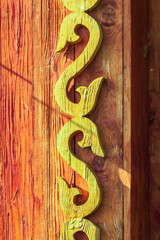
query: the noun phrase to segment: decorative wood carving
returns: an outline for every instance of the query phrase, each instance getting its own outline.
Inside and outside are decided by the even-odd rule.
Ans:
[[[60,193],[60,200],[62,209],[71,219],[63,225],[61,232],[60,239],[63,240],[74,239],[74,234],[79,231],[83,231],[87,235],[90,240],[96,240],[100,239],[100,232],[98,227],[88,220],[83,218],[96,211],[101,201],[101,189],[97,178],[88,165],[76,157],[72,151],[70,143],[72,137],[80,131],[83,133],[83,139],[78,143],[80,147],[84,148],[87,147],[91,147],[91,150],[98,156],[104,157],[103,149],[100,140],[97,127],[91,120],[86,117],[95,107],[99,92],[105,77],[100,77],[94,80],[88,87],[82,86],[75,90],[80,93],[81,97],[79,103],[74,103],[70,101],[67,95],[67,91],[70,81],[81,73],[92,61],[96,55],[101,45],[102,39],[102,32],[98,23],[85,12],[93,8],[100,2],[97,0],[81,0],[77,2],[76,0],[63,0],[64,5],[73,12],[64,19],[61,26],[59,40],[57,48],[57,51],[63,51],[69,43],[74,44],[80,41],[80,37],[76,33],[78,28],[83,25],[89,30],[90,36],[87,46],[82,53],[62,74],[56,84],[55,89],[55,97],[58,104],[63,111],[73,117],[61,130],[58,135],[57,142],[58,149],[61,155],[70,167],[80,175],[87,181],[89,188],[89,196],[87,201],[85,204],[78,206],[74,203],[75,196],[82,194],[78,188],[70,188],[67,183],[63,178],[59,177]]]

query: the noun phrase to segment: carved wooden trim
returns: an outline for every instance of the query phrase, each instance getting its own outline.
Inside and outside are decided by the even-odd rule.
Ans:
[[[79,36],[76,33],[78,28],[83,25],[89,30],[90,36],[87,46],[82,53],[62,74],[56,84],[55,89],[55,97],[58,104],[63,111],[73,117],[60,131],[58,135],[57,142],[58,149],[61,155],[70,167],[80,175],[87,181],[89,188],[89,196],[87,201],[85,204],[78,206],[74,203],[75,196],[81,194],[80,190],[77,188],[69,188],[68,184],[63,178],[59,177],[60,193],[60,200],[62,209],[71,219],[63,225],[60,236],[60,240],[74,239],[74,234],[79,231],[83,231],[87,235],[90,240],[96,240],[100,239],[100,229],[88,220],[84,218],[92,213],[97,209],[101,202],[101,190],[98,179],[86,163],[83,162],[75,156],[71,149],[70,143],[71,139],[76,133],[81,131],[83,134],[83,140],[77,143],[83,148],[86,147],[91,147],[91,150],[98,156],[104,157],[103,149],[100,140],[97,127],[91,120],[86,117],[95,107],[99,92],[105,77],[100,77],[94,80],[88,87],[82,86],[75,90],[80,93],[81,99],[79,103],[74,103],[69,100],[67,94],[67,89],[71,80],[77,76],[92,62],[98,51],[101,45],[102,39],[102,31],[98,23],[86,13],[86,11],[94,8],[99,2],[98,0],[84,0],[78,1],[63,0],[64,5],[73,12],[66,17],[63,21],[60,30],[60,35],[57,48],[57,51],[63,51],[66,47],[68,43],[75,44],[81,40]]]

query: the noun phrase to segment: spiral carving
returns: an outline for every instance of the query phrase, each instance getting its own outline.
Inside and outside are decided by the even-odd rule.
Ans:
[[[101,200],[101,188],[97,178],[88,165],[76,157],[72,151],[70,143],[73,136],[79,132],[83,132],[83,139],[78,143],[80,147],[84,148],[86,147],[90,147],[94,154],[104,157],[104,152],[100,141],[100,137],[96,125],[91,120],[86,117],[95,107],[99,92],[103,83],[104,77],[100,77],[92,81],[92,82],[88,87],[82,86],[75,90],[80,93],[81,98],[78,104],[70,101],[67,95],[67,91],[69,84],[73,78],[77,77],[93,60],[97,53],[101,45],[102,39],[102,31],[98,23],[90,16],[85,12],[92,9],[100,2],[97,0],[78,0],[78,4],[76,0],[63,0],[64,5],[72,12],[67,16],[64,19],[61,26],[59,39],[56,52],[59,52],[64,50],[68,44],[75,44],[80,41],[80,37],[77,34],[77,29],[81,26],[85,26],[89,31],[90,35],[88,43],[86,47],[79,57],[64,71],[58,80],[55,87],[55,98],[60,108],[66,113],[74,117],[60,130],[57,139],[57,146],[60,154],[71,168],[85,179],[89,187],[89,196],[87,201],[83,205],[77,206],[74,202],[75,196],[82,194],[78,188],[70,188],[67,182],[61,177],[58,178],[60,189],[60,202],[63,210],[71,219],[63,225],[60,236],[60,240],[74,240],[74,234],[79,231],[83,231],[88,236],[89,240],[100,240],[100,232],[98,227],[88,220],[84,218],[94,212],[100,204]]]

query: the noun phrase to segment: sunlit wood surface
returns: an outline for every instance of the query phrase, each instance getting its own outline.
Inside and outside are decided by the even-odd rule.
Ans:
[[[1,0],[0,5],[1,28],[0,35],[0,97],[0,158],[0,240],[7,240],[49,240],[58,240],[62,226],[68,219],[61,209],[59,199],[59,186],[56,177],[61,176],[72,186],[80,187],[83,193],[83,198],[78,198],[77,203],[83,203],[88,198],[88,187],[85,181],[68,166],[60,156],[57,149],[57,134],[64,124],[69,121],[70,117],[60,110],[55,100],[54,93],[55,84],[61,74],[82,52],[88,41],[88,33],[86,29],[80,28],[79,33],[83,40],[74,47],[70,47],[63,53],[56,53],[60,26],[64,17],[69,13],[60,0]],[[102,0],[100,4],[90,13],[102,27],[103,33],[103,39],[102,46],[93,63],[72,84],[69,91],[70,98],[75,102],[79,101],[79,95],[75,94],[75,88],[84,85],[88,85],[96,78],[100,76],[106,76],[94,111],[89,117],[99,128],[103,147],[105,151],[106,157],[97,157],[88,149],[82,149],[76,144],[81,135],[76,136],[72,144],[75,152],[78,157],[88,163],[99,179],[102,187],[102,203],[98,210],[88,218],[100,228],[101,234],[101,240],[130,240],[130,189],[131,155],[130,135],[131,123],[130,102],[131,51],[130,30],[131,24],[130,1],[114,0]],[[83,238],[77,235],[76,239],[79,240]]]

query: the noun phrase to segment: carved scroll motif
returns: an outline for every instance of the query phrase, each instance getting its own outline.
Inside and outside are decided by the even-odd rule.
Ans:
[[[75,196],[82,194],[78,188],[70,188],[66,181],[63,178],[59,177],[60,193],[60,202],[63,210],[71,219],[63,225],[60,236],[60,240],[74,240],[74,234],[79,231],[83,231],[88,236],[89,240],[100,240],[100,232],[98,227],[88,220],[84,218],[94,212],[100,204],[101,200],[101,189],[97,178],[87,164],[83,162],[75,156],[71,149],[70,142],[72,137],[79,132],[83,132],[83,139],[78,143],[80,147],[91,147],[91,150],[98,156],[104,157],[104,153],[101,145],[97,127],[91,120],[86,117],[95,107],[98,96],[104,77],[100,77],[94,80],[88,87],[82,86],[75,90],[80,93],[81,98],[79,103],[74,103],[69,100],[67,95],[67,91],[70,81],[81,73],[92,61],[96,55],[101,45],[102,39],[102,32],[98,23],[86,13],[86,11],[94,8],[99,2],[98,0],[63,0],[64,5],[73,12],[66,17],[63,21],[60,30],[60,34],[57,51],[63,51],[68,44],[69,43],[74,44],[80,41],[80,37],[76,34],[77,30],[80,26],[84,26],[89,30],[90,36],[87,46],[82,53],[62,74],[56,84],[55,89],[55,97],[58,104],[62,110],[74,117],[59,131],[57,142],[58,149],[61,155],[70,167],[87,181],[89,188],[89,197],[85,204],[78,206],[74,203]]]

